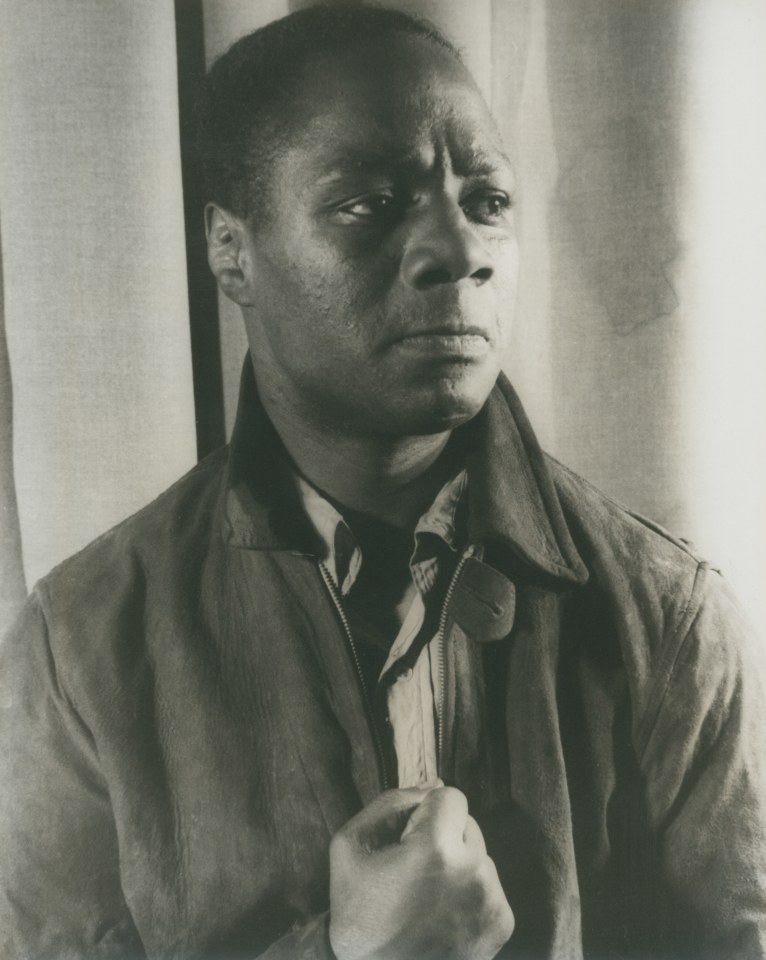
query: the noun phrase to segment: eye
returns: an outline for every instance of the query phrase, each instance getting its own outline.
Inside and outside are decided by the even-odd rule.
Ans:
[[[399,205],[393,194],[384,192],[359,197],[339,207],[338,211],[345,219],[353,221],[387,222],[395,218],[399,211]]]
[[[491,224],[501,221],[513,206],[513,200],[508,194],[502,191],[488,189],[476,191],[463,201],[461,206],[468,217],[478,223]]]

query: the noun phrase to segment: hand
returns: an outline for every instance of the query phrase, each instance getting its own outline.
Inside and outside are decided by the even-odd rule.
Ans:
[[[425,790],[391,790],[380,795],[333,836],[330,848],[330,943],[339,960],[491,960],[513,933],[514,919],[476,821],[468,815],[466,796],[454,788],[441,787]]]

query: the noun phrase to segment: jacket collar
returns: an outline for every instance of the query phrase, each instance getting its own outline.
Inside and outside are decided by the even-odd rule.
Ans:
[[[542,452],[514,390],[502,374],[483,409],[473,420],[460,429],[465,442],[468,483],[468,526],[470,543],[497,544],[511,551],[514,557],[550,577],[580,584],[588,580],[588,572],[573,542]],[[301,506],[288,456],[258,397],[252,366],[248,355],[242,373],[238,411],[230,445],[225,510],[230,544],[253,550],[282,550],[310,554],[322,553],[318,537]]]
[[[229,447],[229,454],[225,512],[229,528],[229,542],[234,546],[257,550],[282,550],[313,554],[321,550],[319,539],[304,511],[294,481],[289,457],[258,396],[252,364],[248,353],[243,367],[236,420]]]
[[[588,571],[573,541],[554,485],[541,450],[518,397],[505,375],[501,374],[481,413],[466,427],[471,433],[467,462],[468,477],[469,537],[472,543],[497,543],[510,550],[513,555],[544,574],[573,583],[584,584],[588,579]]]

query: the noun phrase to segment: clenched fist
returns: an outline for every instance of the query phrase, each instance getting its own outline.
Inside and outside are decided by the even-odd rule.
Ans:
[[[513,933],[514,918],[499,881],[495,865],[488,856],[479,826],[468,814],[466,798],[460,791],[443,786],[425,790],[393,790],[382,794],[346,824],[333,838],[330,849],[330,941],[338,960],[491,960]]]

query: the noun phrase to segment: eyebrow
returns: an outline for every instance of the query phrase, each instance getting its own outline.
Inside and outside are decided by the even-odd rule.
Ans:
[[[404,176],[414,176],[424,172],[424,165],[420,156],[393,150],[378,150],[355,147],[340,152],[326,164],[316,183],[321,186],[343,178],[361,174],[375,174],[395,172]],[[454,158],[453,169],[456,175],[463,177],[478,176],[488,176],[501,172],[513,175],[513,168],[507,155],[499,149],[491,153],[481,150],[463,150]]]
[[[320,185],[344,177],[362,174],[388,173],[394,170],[404,174],[422,172],[422,162],[413,155],[395,151],[375,150],[355,148],[340,152],[326,164],[323,172],[316,181]]]
[[[513,175],[513,169],[510,159],[501,149],[497,149],[490,153],[480,149],[471,149],[458,152],[453,169],[458,176],[487,176],[502,171]]]

